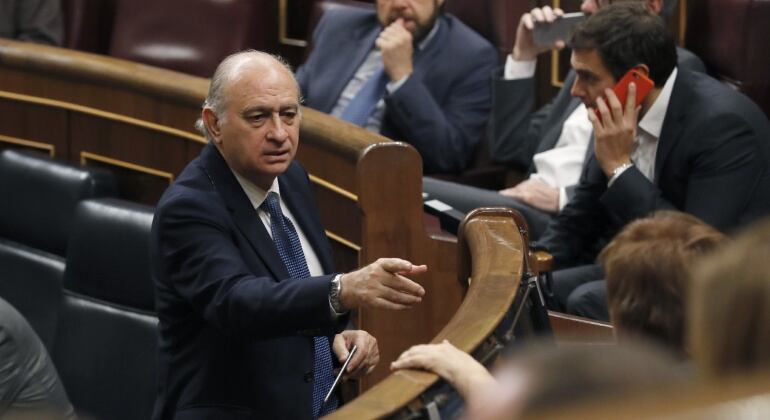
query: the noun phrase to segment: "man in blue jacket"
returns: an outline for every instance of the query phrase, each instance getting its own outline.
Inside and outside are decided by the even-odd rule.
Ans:
[[[376,340],[364,331],[340,330],[346,323],[349,309],[368,307],[402,310],[420,302],[424,289],[404,276],[427,270],[400,259],[381,259],[355,272],[340,274],[334,272],[330,247],[319,219],[306,171],[293,160],[298,147],[301,113],[298,88],[290,69],[268,54],[252,51],[229,56],[217,69],[198,125],[210,141],[198,157],[189,164],[161,198],[154,218],[151,245],[160,335],[159,388],[154,419],[232,419],[261,418],[306,419],[326,414],[337,407],[337,399],[321,404],[333,381],[333,363],[344,360],[354,344],[359,348],[347,369],[352,376],[367,374],[379,360]]]
[[[490,107],[489,77],[497,62],[496,52],[490,43],[454,17],[442,11],[444,0],[378,0],[376,10],[356,8],[337,8],[326,12],[313,35],[313,50],[306,63],[299,68],[297,75],[307,106],[328,113],[396,140],[411,143],[422,155],[425,173],[458,173],[469,163],[482,136]]]

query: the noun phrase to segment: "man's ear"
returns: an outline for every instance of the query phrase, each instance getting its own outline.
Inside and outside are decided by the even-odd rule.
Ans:
[[[632,69],[636,70],[641,73],[648,77],[649,77],[650,73],[650,71],[649,67],[645,64],[638,64]]]
[[[211,136],[214,143],[219,144],[221,143],[221,130],[219,124],[220,120],[216,114],[212,109],[207,107],[202,110],[201,116],[204,126]]]

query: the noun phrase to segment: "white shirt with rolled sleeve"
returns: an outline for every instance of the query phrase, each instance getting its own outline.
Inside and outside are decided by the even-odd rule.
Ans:
[[[565,188],[578,183],[586,153],[591,137],[593,129],[588,117],[586,106],[581,103],[565,121],[558,140],[554,148],[534,155],[533,162],[535,169],[530,178],[539,180],[550,186],[559,190],[559,211],[563,208],[569,200]],[[530,78],[534,77],[536,69],[536,61],[516,61],[509,54],[504,69],[504,78],[510,80]]]

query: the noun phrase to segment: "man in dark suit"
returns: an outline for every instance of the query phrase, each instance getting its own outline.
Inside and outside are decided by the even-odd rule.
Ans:
[[[537,57],[541,54],[565,47],[562,40],[550,45],[535,45],[532,33],[535,24],[554,21],[563,15],[563,10],[546,7],[534,9],[521,17],[517,31],[516,43],[504,66],[494,73],[492,83],[492,109],[487,132],[491,156],[495,161],[529,174],[529,178],[516,186],[499,191],[486,190],[428,178],[424,182],[425,192],[465,213],[480,206],[505,206],[520,210],[529,223],[530,237],[538,239],[554,215],[567,204],[572,197],[584,162],[591,149],[589,145],[592,134],[585,107],[570,91],[575,81],[575,73],[570,71],[564,81],[564,86],[550,103],[535,112],[531,112],[536,99],[534,75]],[[705,67],[699,58],[685,49],[677,49],[679,68],[705,72]],[[589,16],[610,2],[584,0],[580,9]],[[659,13],[663,7],[663,0],[632,0],[642,2],[652,11]]]
[[[770,213],[770,130],[766,116],[749,99],[706,75],[676,68],[675,42],[665,33],[662,20],[638,4],[622,3],[602,9],[577,27],[571,38],[572,64],[577,77],[571,91],[587,107],[595,138],[594,152],[587,161],[574,197],[548,227],[541,240],[541,245],[553,254],[557,269],[592,263],[600,246],[626,223],[661,209],[675,209],[692,214],[720,230],[732,230]],[[602,319],[608,318],[603,281],[584,282],[602,277],[594,265],[554,273],[553,290],[558,303],[572,313]],[[611,89],[625,72],[633,68],[650,76],[656,85],[637,110],[634,104],[636,87],[631,83],[627,102],[622,105]],[[593,270],[593,277],[584,273]]]
[[[420,302],[424,289],[404,276],[423,272],[427,269],[399,259],[382,259],[353,273],[334,274],[330,248],[319,220],[306,172],[293,159],[297,150],[300,121],[299,89],[290,70],[274,57],[254,51],[231,55],[217,67],[198,125],[210,142],[160,199],[154,220],[151,245],[160,333],[160,387],[154,415],[156,419],[312,418],[336,409],[337,399],[321,404],[333,381],[333,362],[344,360],[354,344],[359,348],[347,370],[352,377],[370,372],[378,360],[376,340],[364,331],[340,331],[350,309],[368,307],[403,309]]]
[[[298,70],[297,75],[307,106],[342,118],[393,139],[410,143],[421,153],[426,173],[458,173],[468,164],[481,137],[489,112],[490,89],[488,79],[497,62],[496,52],[488,42],[453,16],[442,12],[443,0],[379,0],[376,5],[376,14],[373,10],[342,8],[330,10],[324,15],[313,36],[313,50],[307,61]]]

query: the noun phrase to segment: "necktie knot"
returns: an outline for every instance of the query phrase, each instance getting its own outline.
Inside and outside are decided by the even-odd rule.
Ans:
[[[279,197],[277,193],[270,191],[267,195],[265,199],[260,207],[270,215],[272,224],[280,220],[283,214],[281,210]]]

